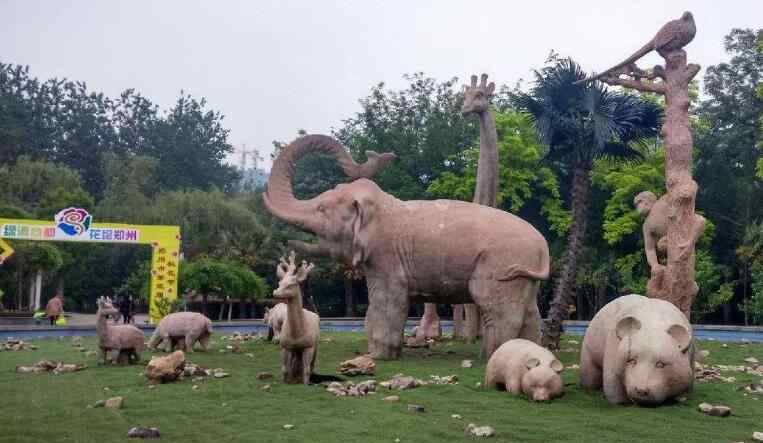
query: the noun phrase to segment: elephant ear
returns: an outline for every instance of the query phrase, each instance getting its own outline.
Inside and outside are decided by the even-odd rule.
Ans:
[[[352,252],[352,266],[355,267],[364,262],[367,256],[368,240],[368,224],[371,216],[370,205],[362,198],[358,198],[353,204],[356,212],[352,227],[353,231]]]

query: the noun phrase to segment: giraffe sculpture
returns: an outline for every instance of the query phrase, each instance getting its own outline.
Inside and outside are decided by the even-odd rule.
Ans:
[[[499,180],[499,163],[495,118],[489,108],[489,102],[495,90],[494,82],[487,83],[488,75],[483,73],[478,84],[478,78],[475,74],[471,76],[471,85],[464,87],[464,102],[462,106],[462,115],[466,116],[474,114],[478,117],[480,126],[480,148],[474,197],[473,202],[486,206],[495,207],[497,203],[497,196]],[[463,336],[468,343],[473,343],[480,334],[480,312],[474,303],[464,305],[453,305],[453,337],[459,337]],[[424,335],[434,333],[439,325],[439,317],[436,312],[436,305],[427,303],[425,307],[425,313],[417,330],[415,342],[423,342],[425,338],[432,338]]]
[[[480,148],[474,197],[473,202],[483,205],[493,207],[497,206],[497,197],[499,182],[499,161],[495,118],[489,107],[489,101],[495,90],[494,82],[487,83],[488,75],[483,73],[478,86],[476,74],[471,76],[471,85],[466,87],[464,91],[464,103],[462,107],[462,115],[476,114],[479,120],[480,128]],[[467,304],[461,309],[454,308],[454,318],[463,312],[465,316],[464,331],[458,331],[458,334],[462,334],[468,343],[473,343],[480,334],[480,314],[476,304]],[[454,319],[454,329],[460,319]]]

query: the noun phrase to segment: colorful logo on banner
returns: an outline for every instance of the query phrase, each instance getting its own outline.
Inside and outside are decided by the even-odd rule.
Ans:
[[[66,234],[70,236],[80,236],[89,231],[92,221],[92,216],[84,209],[71,207],[60,211],[56,214],[54,219],[57,227]]]

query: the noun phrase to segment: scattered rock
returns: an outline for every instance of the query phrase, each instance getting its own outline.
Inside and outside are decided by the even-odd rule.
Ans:
[[[362,356],[342,362],[338,368],[338,372],[344,375],[350,376],[363,375],[372,375],[375,373],[376,365],[375,361],[369,356]]]
[[[400,397],[396,395],[391,395],[393,396],[388,396],[383,399],[386,402],[398,402],[400,401]]]
[[[401,374],[397,374],[389,382],[389,389],[399,390],[403,390],[412,389],[417,387],[421,384],[413,377],[409,376],[405,376]]]
[[[213,371],[204,367],[186,361],[183,370],[183,377],[196,377],[194,381],[202,380],[204,377],[212,375]]]
[[[253,358],[254,356],[254,354],[252,353],[246,353],[245,355],[250,358]]]
[[[47,360],[41,360],[30,366],[16,366],[16,373],[32,373],[51,372],[56,375],[62,373],[74,372],[83,370],[87,368],[87,365],[75,364],[66,364],[62,362],[54,362]]]
[[[370,395],[375,393],[376,389],[376,380],[368,380],[357,384],[350,382],[343,384],[339,382],[333,382],[329,383],[326,389],[329,392],[337,396],[354,396],[354,397]]]
[[[148,387],[149,390],[152,390],[156,388],[156,385],[152,384],[151,383]]]
[[[198,390],[199,388],[199,386],[197,385],[193,385],[192,388],[192,390]]]
[[[124,400],[123,397],[119,396],[117,397],[113,397],[106,400],[104,406],[109,409],[121,409],[123,405]]]
[[[143,427],[134,427],[129,429],[127,434],[128,438],[138,438],[149,439],[160,438],[160,432],[158,428],[154,427],[147,428]]]
[[[724,348],[727,348],[728,346],[728,344],[726,343],[722,343],[722,345],[720,345]]]
[[[438,385],[453,384],[458,384],[458,377],[455,375],[442,376],[434,375],[430,375],[431,380],[430,383]]]
[[[481,388],[482,386],[482,382],[476,382],[475,385],[476,388]]]
[[[759,432],[755,431],[752,435],[753,440],[763,442],[763,432]]]
[[[763,394],[763,381],[756,383],[751,383],[741,388],[747,393],[752,394]]]
[[[759,361],[757,358],[753,357],[749,357],[744,359],[745,362],[750,364],[753,365],[758,365]]]
[[[225,372],[220,368],[218,368],[214,370],[213,375],[216,378],[224,378],[229,376],[229,374]]]
[[[744,338],[740,340],[742,344],[751,344],[751,340],[747,339],[748,338]]]
[[[184,371],[185,363],[185,355],[183,351],[178,350],[166,356],[162,357],[153,357],[147,365],[144,373],[146,377],[150,382],[155,383],[159,382],[164,383],[175,381]]]
[[[271,385],[268,384],[263,386],[262,385],[261,390],[268,392],[271,390]]]
[[[461,363],[461,367],[464,368],[471,368],[473,365],[473,361],[471,360],[463,360]]]
[[[688,399],[687,397],[683,396],[676,398],[676,400],[680,403],[685,403]]]
[[[579,364],[573,364],[568,366],[564,367],[567,369],[580,369],[580,368]]]
[[[700,352],[698,354],[700,361],[703,361],[709,357],[710,353],[710,351],[705,349],[706,350],[700,350]]]
[[[13,339],[9,338],[4,342],[0,344],[0,351],[15,351],[34,350],[38,350],[37,346],[32,345],[19,339]]]
[[[495,430],[493,427],[485,425],[483,426],[478,426],[473,423],[469,423],[465,428],[466,434],[471,436],[483,438],[487,438],[491,437],[495,435]]]
[[[97,408],[104,407],[106,403],[106,400],[97,400],[92,406],[93,408]]]
[[[283,424],[283,429],[288,430],[290,430],[294,428],[295,426],[292,424],[285,424],[284,426]]]
[[[462,419],[462,416],[458,414],[453,414],[452,413],[451,418],[459,420]]]
[[[567,343],[571,345],[578,345],[579,343],[579,341],[572,339],[568,340],[567,339]]]
[[[726,417],[731,414],[731,410],[729,407],[722,405],[712,405],[708,403],[701,403],[698,407],[699,410],[704,413],[711,416]]]
[[[419,412],[421,413],[425,412],[425,407],[422,405],[412,404],[408,404],[407,409],[411,412]]]
[[[269,372],[261,372],[256,375],[257,380],[261,380],[269,379],[273,378],[273,374]]]

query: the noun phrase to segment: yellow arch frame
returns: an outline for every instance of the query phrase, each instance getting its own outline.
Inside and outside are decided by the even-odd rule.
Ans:
[[[0,263],[12,255],[15,250],[3,239],[41,241],[65,241],[103,243],[143,244],[152,246],[149,312],[150,322],[155,323],[161,319],[161,313],[156,303],[160,299],[165,299],[169,302],[176,299],[179,273],[180,245],[180,226],[135,225],[106,223],[93,223],[84,235],[73,238],[68,238],[58,234],[55,222],[50,221],[0,218]]]

